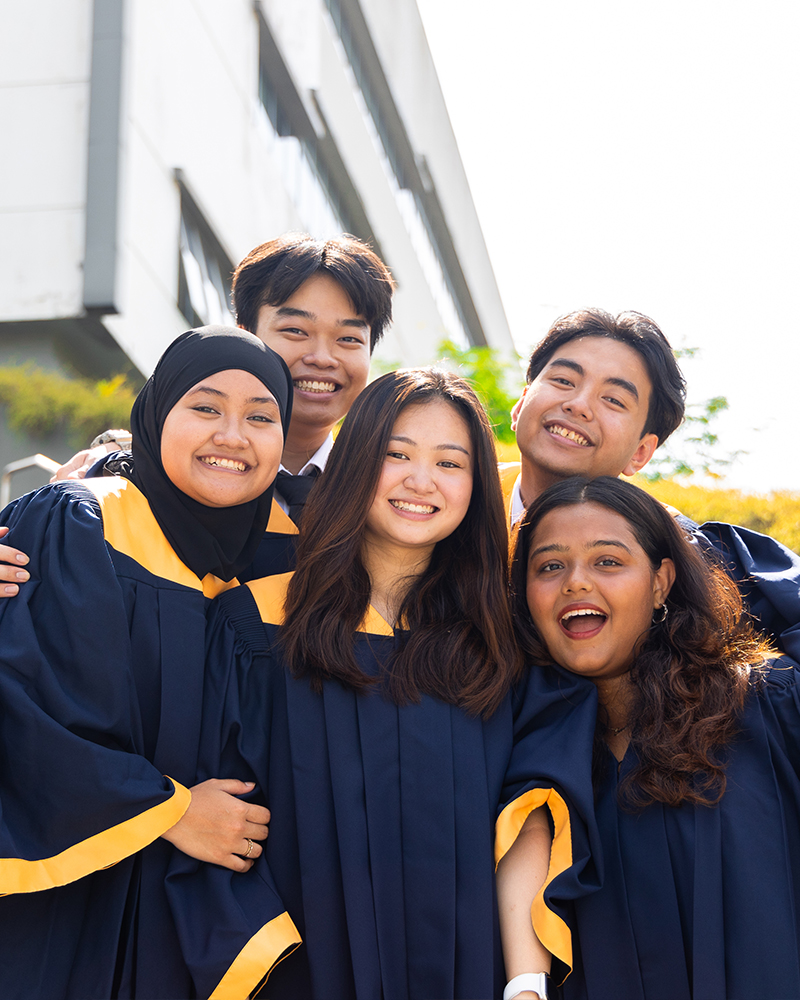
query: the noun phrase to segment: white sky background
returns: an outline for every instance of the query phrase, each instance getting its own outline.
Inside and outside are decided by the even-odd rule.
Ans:
[[[721,485],[759,492],[775,489],[800,490],[800,447],[796,441],[800,393],[800,165],[800,4],[795,0],[671,0],[417,0],[420,9],[515,341],[522,353],[541,337],[558,314],[592,304],[614,312],[632,308],[652,316],[675,347],[700,347],[699,357],[682,363],[692,402],[727,395],[731,410],[715,422],[722,452],[746,449]]]

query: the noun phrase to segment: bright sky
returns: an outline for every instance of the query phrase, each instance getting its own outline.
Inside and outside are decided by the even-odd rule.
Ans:
[[[723,452],[745,449],[722,485],[758,492],[776,489],[800,490],[800,448],[794,438],[800,399],[800,310],[795,296],[800,277],[800,172],[798,165],[800,110],[800,4],[795,0],[660,0],[418,0],[514,338],[521,352],[542,337],[556,315],[592,304],[614,312],[632,308],[652,316],[675,347],[699,347],[699,357],[683,362],[691,402],[726,395],[731,409],[715,423]]]

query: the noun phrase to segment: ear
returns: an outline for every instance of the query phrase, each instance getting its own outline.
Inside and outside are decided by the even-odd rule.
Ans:
[[[627,476],[632,476],[643,468],[651,459],[658,445],[658,439],[657,435],[651,433],[643,436],[638,445],[636,450],[629,460],[627,465],[623,469],[621,474]]]
[[[675,579],[675,566],[673,560],[666,558],[662,560],[660,567],[655,572],[653,590],[654,608],[658,608],[665,603]]]
[[[526,394],[528,390],[529,386],[526,386],[523,390],[522,394],[519,399],[514,405],[511,411],[511,428],[515,433],[520,412],[523,405]]]

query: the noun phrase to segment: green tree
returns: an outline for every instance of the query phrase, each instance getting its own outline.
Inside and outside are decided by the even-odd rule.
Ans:
[[[716,396],[706,401],[687,404],[684,422],[664,446],[660,448],[639,476],[650,482],[676,478],[688,478],[698,473],[714,480],[722,480],[730,466],[743,451],[721,451],[719,436],[712,427],[718,416],[730,407],[726,396]],[[683,348],[674,351],[677,359],[694,357],[699,348]]]
[[[451,340],[444,340],[439,346],[441,363],[469,381],[481,399],[486,409],[497,440],[506,443],[514,443],[515,437],[510,425],[510,412],[519,395],[518,384],[521,374],[493,348],[482,346],[461,348]]]

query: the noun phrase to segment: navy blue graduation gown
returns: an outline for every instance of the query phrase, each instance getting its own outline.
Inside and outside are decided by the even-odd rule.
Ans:
[[[173,848],[159,837],[184,814],[195,778],[202,697],[205,612],[209,599],[229,585],[209,575],[202,582],[179,561],[158,527],[142,494],[129,481],[105,478],[83,483],[59,483],[22,498],[3,512],[2,523],[10,525],[9,542],[29,553],[31,578],[15,600],[0,602],[0,891],[0,993],[3,998],[192,997],[191,981],[182,960],[162,880]]]
[[[800,663],[800,557],[773,538],[748,529],[724,523],[709,522],[699,527],[694,526],[691,533],[702,544],[710,544],[721,554],[724,567],[737,583],[746,605],[756,624],[776,642],[781,651]]]
[[[617,796],[618,783],[635,763],[630,749],[619,767],[610,752],[596,807],[603,852],[603,888],[576,903],[577,944],[575,970],[563,987],[564,1000],[788,1000],[800,994],[800,672],[786,657],[775,662],[762,688],[749,693],[740,734],[729,750],[726,793],[717,806],[675,808],[656,803],[635,814],[621,809]]]
[[[591,811],[590,750],[596,707],[594,688],[558,671],[538,671],[488,720],[471,717],[456,707],[423,695],[420,703],[397,707],[375,687],[360,695],[332,680],[318,693],[286,671],[275,646],[288,576],[258,581],[217,599],[210,621],[200,776],[224,772],[257,783],[257,796],[273,813],[265,852],[246,879],[177,854],[167,889],[180,915],[181,944],[201,995],[217,987],[214,996],[247,996],[266,975],[278,948],[270,933],[283,940],[288,930],[274,918],[283,903],[304,943],[273,969],[264,992],[272,1000],[408,1000],[500,997],[504,985],[493,871],[533,808],[547,803],[555,829],[549,884],[533,908],[536,931],[564,964],[572,962],[567,920],[572,899],[596,885],[584,822]],[[364,671],[376,678],[397,641],[390,627],[372,609],[355,640],[355,657]],[[261,948],[266,958],[236,985],[224,974],[239,953],[256,959]]]

